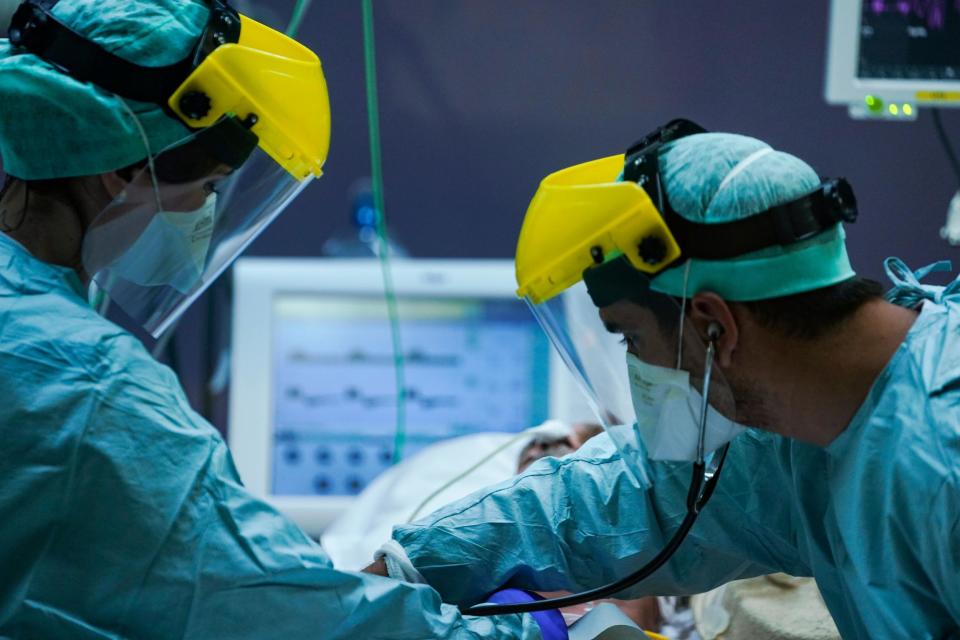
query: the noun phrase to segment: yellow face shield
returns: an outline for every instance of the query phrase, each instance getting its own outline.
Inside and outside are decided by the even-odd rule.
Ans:
[[[210,8],[207,24],[188,56],[168,66],[143,66],[131,62],[79,34],[58,20],[52,11],[58,0],[25,0],[11,20],[10,42],[45,60],[77,80],[89,82],[121,98],[160,105],[168,109],[194,133],[220,125],[227,120],[234,120],[257,138],[258,147],[296,180],[320,176],[330,142],[330,111],[326,84],[319,59],[312,51],[287,36],[238,13],[224,0],[207,0]],[[222,140],[227,148],[246,145],[245,134]],[[226,126],[220,131],[229,133],[234,128]]]
[[[184,122],[183,137],[163,148],[153,148],[137,115],[127,108],[142,138],[142,160],[124,170],[124,186],[88,225],[82,245],[82,266],[98,296],[106,297],[156,338],[174,324],[188,306],[202,294],[322,170],[330,140],[329,100],[320,61],[310,50],[286,36],[239,14],[223,0],[207,0],[209,14],[206,26],[184,58],[165,67],[134,64],[70,28],[53,15],[57,0],[26,0],[11,21],[11,42],[50,63],[58,70],[120,98],[163,106],[175,130]]]
[[[519,288],[518,295],[536,304],[549,300],[581,280],[586,269],[618,255],[624,255],[638,271],[649,274],[657,273],[679,257],[681,250],[658,210],[644,189],[634,182],[617,182],[624,165],[624,155],[618,155],[592,161],[553,173],[543,180],[527,211],[519,238],[516,256],[516,275]]]
[[[167,105],[191,128],[207,128],[226,116],[235,116],[251,125],[250,129],[259,139],[259,147],[298,181],[309,175],[319,177],[328,151],[330,136],[330,115],[328,94],[319,58],[309,49],[290,38],[245,16],[240,15],[239,41],[219,45],[209,53],[170,97]]]

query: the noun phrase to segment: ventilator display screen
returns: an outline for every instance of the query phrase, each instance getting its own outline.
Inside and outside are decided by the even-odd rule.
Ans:
[[[866,79],[960,80],[960,0],[863,0],[860,32],[858,77]]]
[[[390,326],[383,298],[292,293],[275,297],[272,343],[272,397],[274,421],[273,495],[355,495],[393,461],[398,407],[397,379]],[[402,401],[405,412],[404,457],[444,438],[484,431],[518,431],[546,420],[549,408],[549,342],[522,302],[506,299],[446,299],[402,298],[399,303],[404,382]]]

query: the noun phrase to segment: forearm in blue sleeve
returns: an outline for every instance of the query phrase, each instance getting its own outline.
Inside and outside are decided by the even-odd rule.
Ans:
[[[631,573],[651,559],[666,543],[685,516],[691,465],[684,463],[646,462],[638,478],[628,472],[609,438],[603,434],[566,459],[542,459],[522,475],[452,504],[415,524],[396,528],[394,535],[428,583],[438,589],[446,602],[474,603],[505,584],[528,589],[578,591],[603,585]],[[621,595],[629,597],[651,594],[699,593],[729,580],[783,570],[804,576],[808,571],[798,560],[791,542],[789,502],[782,493],[785,486],[769,438],[747,433],[734,442],[716,493],[674,558],[650,579]]]
[[[30,596],[39,603],[16,620],[20,630],[58,630],[54,633],[13,633],[19,636],[77,636],[77,622],[105,632],[82,637],[191,638],[240,640],[269,637],[335,640],[366,638],[396,640],[501,638],[531,640],[541,637],[531,616],[510,615],[491,618],[464,617],[454,606],[444,605],[434,589],[371,575],[336,570],[322,549],[288,519],[243,489],[223,440],[172,391],[173,403],[152,390],[125,384],[123,391],[106,399],[78,449],[72,475],[75,480],[63,529],[70,534],[56,537],[46,556],[50,561],[33,571],[45,577]]]
[[[213,511],[205,537],[208,550],[201,562],[203,580],[198,581],[190,633],[195,638],[252,638],[268,636],[341,640],[360,638],[470,640],[484,638],[531,640],[541,637],[535,621],[528,615],[512,615],[483,618],[462,616],[456,607],[442,603],[437,591],[426,585],[417,585],[363,573],[336,571],[319,548],[291,524],[245,492],[226,474],[215,479],[210,492]]]

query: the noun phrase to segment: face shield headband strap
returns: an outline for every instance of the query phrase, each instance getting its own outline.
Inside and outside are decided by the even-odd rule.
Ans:
[[[716,224],[702,224],[690,221],[677,213],[670,204],[660,176],[659,155],[664,145],[688,136],[707,132],[704,128],[689,120],[676,119],[649,134],[627,149],[622,179],[635,182],[643,188],[655,204],[682,251],[681,255],[674,264],[679,264],[690,258],[709,260],[729,259],[777,245],[789,245],[809,239],[841,222],[854,223],[858,215],[856,199],[852,188],[844,178],[827,179],[814,191],[794,200],[740,220]]]
[[[591,299],[597,308],[603,308],[621,300],[644,299],[650,290],[650,279],[644,274],[636,269],[624,254],[605,263],[587,268],[583,273],[584,284]]]
[[[184,183],[201,179],[211,174],[220,164],[236,171],[242,166],[257,147],[259,142],[259,138],[235,117],[224,117],[214,124],[196,133],[189,143],[167,150],[156,157],[156,168],[158,177],[166,183]]]
[[[664,216],[682,251],[681,256],[665,268],[675,268],[688,263],[688,259],[720,260],[735,258],[751,252],[779,245],[788,245],[808,239],[829,229],[840,222],[854,222],[857,217],[856,200],[849,185],[843,178],[825,181],[817,191],[793,201],[748,218],[729,223],[705,225],[690,222],[669,209]],[[620,300],[641,297],[650,289],[650,276],[638,271],[623,254],[603,263],[588,267],[583,273],[583,279],[593,303],[599,308],[612,304]]]
[[[843,222],[854,223],[858,216],[856,199],[851,186],[844,178],[825,179],[816,190],[793,201],[774,207],[755,215],[731,222],[714,224],[699,224],[682,217],[669,207],[661,213],[682,251],[679,262],[691,258],[707,260],[720,260],[733,258],[774,246],[786,246],[807,240]]]
[[[171,65],[160,67],[141,66],[119,57],[74,31],[56,19],[51,12],[59,0],[28,0],[19,6],[12,18],[8,33],[11,44],[25,49],[80,81],[89,82],[105,90],[127,99],[158,104],[169,111],[168,100],[198,65],[219,45],[239,42],[241,24],[239,14],[222,0],[208,0],[210,13],[207,25],[193,50],[187,57]],[[204,94],[188,92],[181,99],[180,108],[187,114],[199,113],[202,118],[210,109],[209,98]]]

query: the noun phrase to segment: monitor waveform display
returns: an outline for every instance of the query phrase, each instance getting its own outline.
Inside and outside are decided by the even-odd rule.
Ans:
[[[292,386],[286,389],[285,394],[289,402],[299,402],[310,408],[320,408],[329,407],[344,403],[357,405],[369,409],[395,406],[397,402],[397,394],[388,394],[372,395],[364,393],[360,388],[350,386],[339,393],[325,393],[312,394],[306,392],[298,386]],[[408,404],[416,405],[427,411],[437,409],[458,407],[458,397],[454,395],[430,395],[413,388],[407,387],[403,393],[404,401]]]
[[[398,392],[389,320],[371,313],[369,304],[344,298],[317,305],[315,314],[274,315],[272,343],[274,440],[273,465],[273,492],[277,495],[355,495],[392,463],[399,399],[406,415],[405,457],[444,438],[486,431],[519,431],[547,419],[549,408],[549,342],[523,303],[515,300],[404,300],[401,324],[405,383]]]
[[[300,349],[294,349],[289,353],[288,358],[290,362],[335,366],[358,365],[393,366],[396,360],[392,353],[371,353],[363,349],[359,349],[345,353],[337,353],[323,352],[313,353]],[[456,367],[460,361],[460,356],[456,354],[432,354],[428,352],[416,349],[411,349],[401,356],[405,364],[412,366]]]
[[[869,0],[868,9],[875,17],[888,13],[895,13],[905,18],[913,17],[922,22],[930,29],[941,29],[945,27],[949,10],[960,14],[960,0]]]
[[[863,0],[861,18],[858,77],[868,79],[952,81],[960,79],[960,0]]]

